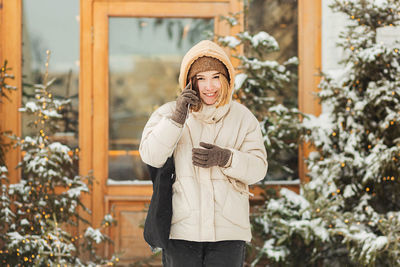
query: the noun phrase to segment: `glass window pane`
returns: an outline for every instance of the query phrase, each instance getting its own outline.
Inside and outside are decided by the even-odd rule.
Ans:
[[[138,149],[143,129],[152,112],[162,104],[175,99],[179,90],[178,79],[180,64],[183,56],[194,44],[206,38],[207,33],[213,32],[214,24],[213,19],[173,18],[115,18],[109,18],[109,164],[108,183],[131,180],[144,180],[149,179],[146,166],[141,162]]]
[[[78,97],[79,87],[79,0],[23,0],[22,54],[23,96],[22,101],[25,103],[34,97],[34,89],[29,85],[42,83],[44,75],[46,56],[46,50],[51,50],[51,55],[49,65],[49,78],[55,78],[56,80],[52,87],[54,98],[61,97],[71,99],[70,105],[63,110],[63,116],[59,131],[56,135],[51,137],[52,140],[61,142],[68,145],[73,148],[78,147],[78,111],[79,101]],[[26,127],[29,119],[25,114],[22,118],[22,134],[25,136],[32,134],[36,130]]]
[[[280,50],[265,56],[265,59],[277,61],[282,64],[289,59],[298,56],[298,0],[250,0],[249,5],[249,10],[247,16],[245,17],[247,30],[252,33],[256,33],[260,31],[265,31],[275,38],[279,45]],[[290,153],[283,151],[278,155],[274,155],[279,158],[279,163],[294,171],[288,176],[288,172],[282,172],[279,168],[275,168],[271,164],[266,178],[269,180],[292,180],[298,178],[298,152]],[[288,107],[298,107],[298,84],[296,79],[291,84],[282,91],[274,93],[271,92],[271,97],[275,97],[277,101]],[[292,70],[297,77],[297,69]]]
[[[265,31],[275,38],[279,44],[281,50],[271,54],[269,59],[276,60],[281,63],[298,54],[298,0],[250,0],[249,12],[246,18],[246,23],[249,31],[253,33],[260,31]]]

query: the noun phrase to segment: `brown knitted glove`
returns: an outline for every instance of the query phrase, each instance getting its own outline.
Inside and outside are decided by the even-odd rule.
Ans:
[[[214,145],[202,142],[200,142],[200,146],[204,147],[206,149],[198,148],[192,148],[192,160],[194,165],[204,168],[208,168],[214,166],[225,167],[228,162],[230,157],[232,153],[229,149],[224,149]]]
[[[196,95],[196,91],[192,90],[191,83],[189,83],[185,88],[179,97],[177,98],[176,103],[176,107],[174,112],[171,117],[171,119],[180,124],[183,125],[186,119],[188,107],[188,104],[195,105],[200,101],[199,97],[197,96]]]

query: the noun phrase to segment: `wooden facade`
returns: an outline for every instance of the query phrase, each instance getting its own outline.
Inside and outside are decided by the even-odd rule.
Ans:
[[[105,249],[106,254],[116,251],[123,251],[122,261],[130,262],[151,254],[142,237],[141,223],[145,217],[145,210],[152,193],[152,185],[107,185],[108,134],[108,17],[178,17],[215,18],[214,31],[218,34],[232,34],[241,30],[240,25],[232,29],[225,23],[219,22],[219,16],[239,12],[242,8],[240,0],[176,0],[172,1],[160,0],[80,0],[80,61],[79,120],[80,173],[85,176],[92,170],[95,178],[92,195],[84,196],[83,202],[94,212],[89,219],[97,228],[105,214],[112,213],[119,224],[109,232],[116,245]],[[320,114],[320,107],[313,94],[317,89],[321,64],[321,0],[299,0],[299,52],[299,107],[301,111],[313,114]],[[11,84],[22,89],[21,69],[22,53],[21,45],[22,0],[0,0],[0,61],[7,59],[15,77]],[[21,104],[21,89],[11,93],[11,102],[0,103],[0,130],[9,130],[21,136],[21,118],[18,109]],[[21,156],[19,150],[10,150],[7,155],[7,166],[16,166]],[[307,149],[300,149],[300,173],[302,181],[306,181],[304,164],[301,159],[307,154]],[[20,174],[11,167],[10,172],[11,183],[18,181]],[[298,191],[298,185],[292,185],[291,189]],[[260,191],[255,187],[254,192]]]

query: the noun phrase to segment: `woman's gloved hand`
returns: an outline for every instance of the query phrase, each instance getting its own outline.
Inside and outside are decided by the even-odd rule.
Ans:
[[[176,107],[174,112],[171,117],[171,119],[178,123],[182,125],[185,123],[186,117],[187,116],[188,104],[194,105],[198,103],[200,100],[198,96],[196,96],[196,91],[192,90],[192,88],[191,83],[189,83],[182,92],[180,96],[177,98],[176,103]]]
[[[194,165],[199,167],[208,168],[215,166],[226,167],[227,164],[231,156],[232,152],[228,149],[224,149],[219,147],[215,145],[202,142],[200,142],[200,146],[205,148],[192,148],[192,161]]]

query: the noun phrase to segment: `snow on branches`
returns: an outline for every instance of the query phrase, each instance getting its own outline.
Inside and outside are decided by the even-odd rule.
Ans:
[[[279,200],[270,200],[258,221],[262,228],[266,238],[264,247],[259,250],[272,261],[305,266],[315,264],[329,265],[332,259],[340,259],[340,265],[396,266],[400,264],[400,251],[398,244],[400,237],[400,150],[400,42],[389,45],[377,41],[378,29],[384,27],[395,27],[400,25],[400,2],[393,0],[376,1],[372,0],[333,0],[331,8],[347,15],[350,22],[346,30],[340,34],[340,45],[346,52],[346,58],[341,62],[344,71],[335,77],[323,75],[318,96],[327,111],[318,117],[309,115],[303,122],[305,130],[304,139],[312,144],[314,148],[307,160],[310,182],[302,187],[300,196],[293,197],[293,192],[281,191]],[[303,249],[300,256],[298,251],[300,245]]]

